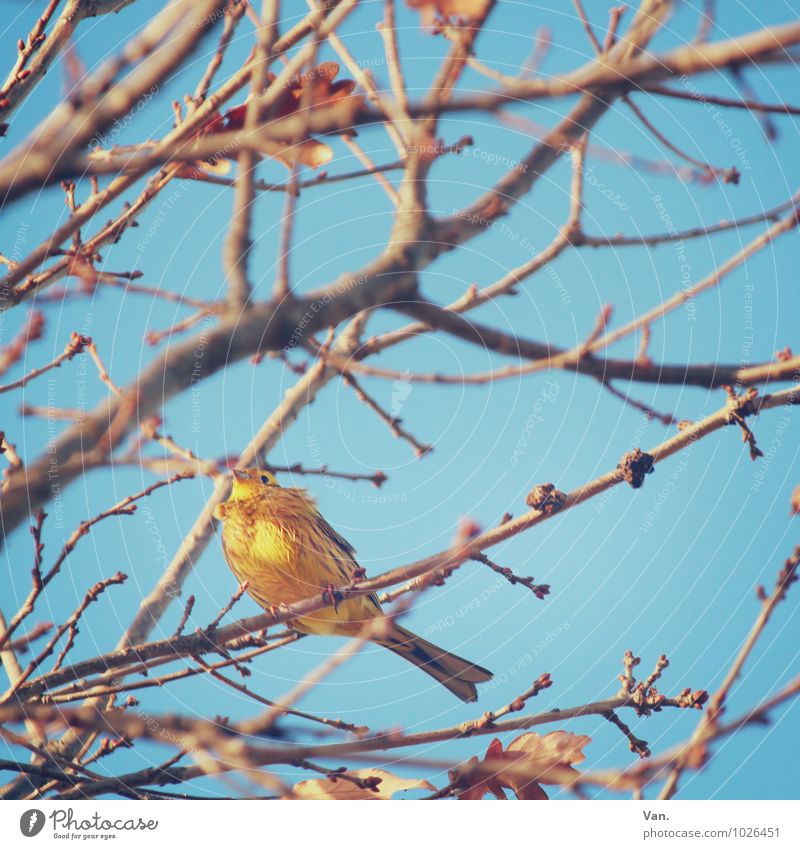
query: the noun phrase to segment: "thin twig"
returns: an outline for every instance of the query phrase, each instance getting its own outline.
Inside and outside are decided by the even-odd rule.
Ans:
[[[202,103],[206,98],[214,78],[222,63],[237,27],[249,5],[248,1],[247,2],[229,3],[225,11],[223,31],[220,36],[217,48],[197,85],[194,98],[196,104]]]
[[[394,187],[384,175],[382,171],[378,170],[374,163],[368,155],[354,139],[348,136],[343,136],[342,141],[354,154],[359,161],[365,166],[364,170],[372,174],[376,182],[380,185],[395,207],[398,207],[400,202],[399,196]]]
[[[549,673],[543,673],[530,687],[510,702],[496,711],[487,712],[473,724],[468,725],[465,730],[472,730],[472,728],[484,728],[490,726],[503,717],[509,714],[522,711],[530,699],[538,695],[541,691],[550,687],[553,683]]]
[[[292,234],[294,229],[298,195],[297,182],[297,166],[295,162],[291,168],[291,175],[283,209],[279,242],[278,246],[277,269],[274,290],[274,297],[280,302],[290,296],[291,289],[290,274],[290,256],[292,248]]]
[[[800,107],[784,103],[768,104],[755,100],[739,100],[711,94],[690,92],[675,89],[661,85],[648,85],[643,88],[647,93],[701,103],[709,103],[729,108],[745,109],[749,111],[793,115],[800,115]]]
[[[402,112],[406,114],[408,103],[405,79],[402,68],[399,52],[394,0],[384,0],[384,21],[377,24],[377,28],[382,38],[392,92]]]
[[[187,600],[177,627],[173,634],[173,638],[177,638],[181,636],[190,616],[196,600],[195,595],[190,595]]]
[[[58,656],[55,664],[51,672],[57,672],[61,667],[62,662],[73,645],[77,632],[77,623],[88,606],[93,602],[110,586],[124,583],[128,576],[123,573],[118,572],[112,577],[99,581],[90,588],[79,605],[64,624],[60,625],[45,646],[29,664],[8,690],[0,698],[0,704],[7,702],[19,689],[36,669],[53,653],[55,646],[64,633],[68,632],[67,641]]]
[[[244,581],[239,586],[230,599],[222,608],[218,614],[207,627],[206,631],[213,631],[227,614],[244,595],[247,591],[249,586],[249,581]]]
[[[279,714],[290,715],[294,716],[361,736],[365,736],[370,730],[365,726],[359,726],[339,720],[320,716],[299,710],[263,697],[239,683],[222,674],[199,658],[192,658],[207,672],[213,677],[240,693],[263,705],[277,709]]]
[[[619,729],[627,739],[629,743],[630,750],[642,758],[650,757],[651,753],[647,742],[637,737],[626,723],[619,717],[615,711],[611,710],[604,717]]]
[[[534,577],[521,577],[513,573],[512,570],[506,567],[501,567],[481,552],[472,556],[472,559],[485,565],[508,581],[512,585],[518,584],[527,587],[538,599],[543,600],[546,596],[550,594],[550,585],[546,584],[536,584]]]
[[[695,166],[708,175],[720,177],[724,183],[738,183],[740,174],[735,167],[723,168],[714,166],[707,162],[696,158],[687,153],[672,142],[650,121],[641,109],[634,102],[631,97],[626,95],[622,99],[645,127],[664,145],[671,151],[690,164]]]
[[[354,391],[359,400],[376,413],[381,420],[387,425],[394,436],[407,442],[412,446],[417,457],[421,457],[433,450],[433,446],[421,443],[409,432],[401,426],[400,419],[387,412],[369,395],[363,389],[360,384],[350,372],[342,371],[342,378]]]
[[[745,664],[759,640],[778,604],[786,598],[789,587],[799,579],[798,574],[800,567],[800,546],[796,546],[792,554],[785,562],[783,567],[779,573],[772,593],[768,597],[763,587],[758,587],[758,596],[761,601],[761,609],[746,639],[719,687],[711,697],[708,707],[690,740],[685,757],[678,761],[669,775],[659,795],[659,799],[670,799],[675,795],[682,772],[686,767],[693,747],[700,744],[709,732],[713,732],[719,722],[724,705]]]
[[[149,495],[162,487],[170,485],[178,481],[192,479],[193,473],[180,472],[165,480],[158,481],[139,492],[123,499],[112,507],[81,523],[64,544],[53,565],[43,576],[40,572],[41,556],[40,541],[35,531],[34,536],[37,548],[37,564],[34,568],[34,586],[20,609],[11,620],[6,633],[0,640],[0,646],[11,636],[25,618],[32,613],[38,596],[60,571],[62,565],[82,537],[86,535],[93,526],[107,518],[114,516],[132,515],[135,510],[135,502]],[[43,518],[45,514],[37,514]],[[37,532],[41,532],[41,524]]]
[[[315,468],[308,468],[299,463],[284,466],[267,463],[266,467],[271,471],[277,473],[287,473],[301,475],[315,475],[352,481],[366,481],[371,483],[379,489],[388,478],[382,471],[377,471],[370,474],[362,473],[353,473],[332,471],[325,465]]]
[[[83,351],[87,343],[91,341],[88,337],[81,336],[77,333],[73,331],[70,338],[63,352],[56,357],[49,363],[41,367],[35,368],[19,379],[11,383],[0,386],[0,393],[23,387],[30,381],[51,370],[60,367],[63,362],[68,361],[72,359]]]

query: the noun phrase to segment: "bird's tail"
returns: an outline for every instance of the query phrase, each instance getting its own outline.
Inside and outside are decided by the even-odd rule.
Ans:
[[[486,669],[448,652],[425,640],[395,623],[391,624],[389,633],[376,641],[410,662],[431,676],[464,702],[472,702],[478,699],[476,684],[492,679],[492,673]]]

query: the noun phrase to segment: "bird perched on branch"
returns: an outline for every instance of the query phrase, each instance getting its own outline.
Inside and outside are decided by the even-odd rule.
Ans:
[[[312,498],[302,489],[281,487],[272,473],[257,469],[233,470],[232,492],[229,500],[215,508],[215,516],[224,522],[222,536],[223,550],[229,566],[240,583],[248,581],[248,592],[258,604],[270,610],[317,596],[320,592],[331,594],[331,605],[293,620],[291,626],[302,633],[356,637],[362,634],[417,666],[466,703],[477,700],[476,684],[491,679],[491,672],[440,648],[412,633],[388,618],[381,622],[375,622],[384,615],[375,593],[337,600],[332,597],[332,589],[365,576],[356,560],[353,547],[337,533],[318,511]]]

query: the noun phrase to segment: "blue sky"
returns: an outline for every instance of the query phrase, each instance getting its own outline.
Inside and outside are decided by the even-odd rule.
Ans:
[[[634,649],[647,672],[662,652],[671,659],[660,689],[668,694],[718,685],[758,611],[754,586],[769,585],[798,538],[787,504],[798,479],[799,413],[775,410],[758,419],[753,428],[766,457],[752,464],[735,429],[718,432],[660,466],[640,491],[620,488],[488,551],[493,560],[553,587],[544,603],[476,564],[466,564],[439,590],[425,594],[404,623],[445,647],[490,667],[498,677],[476,706],[462,706],[425,676],[380,648],[366,650],[306,698],[303,708],[380,729],[400,722],[409,730],[448,726],[509,702],[544,671],[555,680],[528,708],[568,707],[614,694],[625,649]],[[530,487],[549,480],[569,490],[609,469],[634,445],[655,446],[673,430],[615,399],[588,378],[557,372],[481,386],[401,386],[364,378],[364,385],[385,406],[400,405],[404,426],[435,450],[419,460],[340,383],[331,383],[285,435],[269,460],[389,475],[385,486],[304,478],[328,519],[351,541],[372,576],[445,548],[464,515],[488,528],[506,511],[521,513]],[[740,185],[701,185],[588,157],[585,229],[592,234],[664,232],[666,214],[681,228],[759,212],[788,199],[798,186],[797,129],[792,119],[778,116],[779,140],[770,145],[757,119],[742,110],[716,115],[700,105],[639,96],[635,100],[671,140],[698,158],[742,171]],[[211,493],[211,481],[199,478],[153,494],[134,516],[105,521],[80,543],[33,617],[61,622],[95,581],[120,569],[131,578],[90,608],[71,658],[90,657],[110,649]],[[476,309],[475,318],[526,337],[569,347],[585,339],[603,305],[612,303],[614,328],[681,288],[681,263],[669,244],[656,248],[574,249],[520,287],[519,294]],[[761,362],[797,340],[797,236],[793,232],[762,251],[695,303],[696,313],[680,309],[653,327],[650,356],[665,362]],[[224,296],[221,252],[232,203],[230,192],[217,186],[176,183],[139,218],[139,228],[102,253],[105,269],[143,271],[142,282],[207,300]],[[375,181],[363,179],[307,190],[300,198],[291,265],[297,291],[309,291],[376,256],[392,224],[392,207]],[[296,379],[270,360],[236,365],[166,405],[164,430],[203,458],[236,454]],[[92,297],[37,304],[47,316],[47,338],[31,345],[12,378],[60,353],[72,329],[92,336],[115,382],[126,383],[156,352],[142,341],[146,330],[167,328],[188,310],[140,295],[106,288]],[[561,161],[497,228],[450,254],[420,275],[421,291],[442,304],[460,296],[467,284],[488,285],[550,242],[567,215],[569,164]],[[709,769],[684,781],[683,798],[782,798],[796,795],[797,707],[782,708],[773,728],[746,731],[719,746]],[[482,114],[460,113],[443,118],[439,132],[448,143],[470,134],[476,145],[463,156],[445,156],[431,170],[430,212],[448,216],[491,185],[532,145],[531,138]],[[479,58],[497,71],[515,74],[531,50],[531,36],[541,24],[552,28],[555,45],[541,70],[558,75],[589,59],[589,45],[570,5],[501,2],[479,44]],[[2,425],[24,459],[33,459],[48,439],[47,422],[16,417],[18,404],[92,407],[106,395],[89,361],[82,357],[2,399]],[[798,673],[796,598],[780,607],[729,700],[731,716],[754,704]],[[79,522],[155,480],[151,474],[119,465],[72,484],[45,524],[45,564]],[[472,373],[511,361],[448,337],[430,335],[381,355],[375,363],[400,370]],[[212,680],[193,679],[165,691],[141,690],[141,710],[243,718],[259,707]],[[0,250],[15,259],[26,255],[67,215],[61,190],[51,189],[10,206],[0,220]],[[313,637],[257,660],[247,684],[266,697],[280,696],[340,643]],[[171,101],[194,89],[217,35],[115,137],[120,144],[161,137],[172,125]],[[256,297],[268,297],[274,279],[283,197],[268,193],[256,201],[251,267]],[[83,62],[93,69],[149,17],[155,5],[141,2],[114,16],[82,24],[75,47]],[[236,587],[215,539],[183,589],[197,597],[192,624],[209,622]],[[412,99],[422,95],[443,53],[443,42],[420,30],[416,14],[400,10],[401,50]],[[593,131],[591,143],[653,160],[677,162],[620,104]],[[722,390],[634,385],[630,395],[688,420],[701,418],[725,403]],[[731,37],[796,17],[797,3],[723,4],[714,39]],[[366,2],[341,30],[350,48],[385,83],[380,34],[381,3]],[[692,282],[698,281],[765,228],[760,225],[684,243]],[[22,529],[0,555],[0,604],[8,616],[29,587],[31,540]],[[602,767],[633,763],[625,741],[606,721],[592,716],[563,727],[592,736],[587,766]],[[4,145],[8,151],[45,117],[62,96],[63,68],[58,64],[17,114]],[[688,737],[700,716],[694,711],[667,711],[646,720],[625,717],[656,753]],[[792,101],[797,80],[788,66],[745,71],[759,98]],[[698,15],[694,3],[682,5],[652,44],[662,51],[692,39]],[[34,20],[37,4],[0,2],[6,55]],[[574,100],[516,105],[514,113],[551,126]],[[418,754],[455,761],[483,751],[489,738],[435,746]],[[396,158],[385,131],[373,127],[358,134],[361,145],[379,163]],[[134,769],[167,755],[152,745],[115,756],[115,769]],[[222,77],[239,67],[251,44],[252,28],[245,21],[222,69]],[[735,97],[739,92],[729,76],[698,79],[700,91]],[[341,141],[333,139],[332,174],[361,167]],[[27,315],[22,307],[2,317],[0,345],[8,342]],[[388,312],[372,318],[369,333],[401,325],[402,319]],[[173,604],[154,637],[172,634],[182,605]],[[606,21],[608,3],[588,2],[589,17],[601,28]],[[283,166],[266,160],[258,173],[271,181],[285,178]],[[469,70],[462,90],[483,89],[492,84]],[[120,208],[121,201],[85,229],[90,234]],[[638,339],[613,348],[612,355],[631,356]],[[258,612],[249,598],[236,606],[236,616]],[[194,403],[201,405],[199,428],[192,430]],[[220,793],[220,787],[199,781],[197,790]]]

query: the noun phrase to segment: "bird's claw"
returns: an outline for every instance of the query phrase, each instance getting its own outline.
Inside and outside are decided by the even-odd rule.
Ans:
[[[328,583],[322,595],[323,601],[332,606],[338,614],[338,604],[341,600],[341,594],[336,590],[335,585]]]

